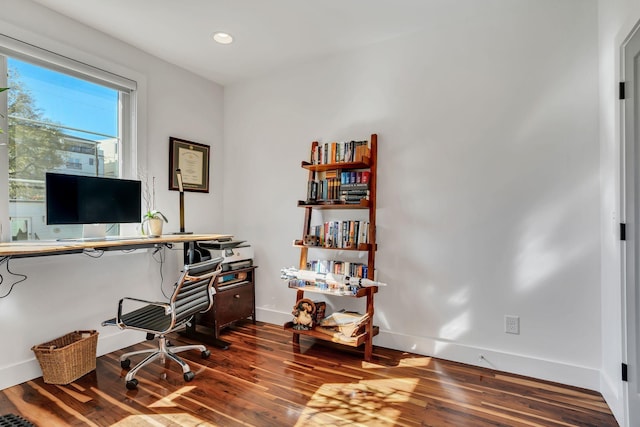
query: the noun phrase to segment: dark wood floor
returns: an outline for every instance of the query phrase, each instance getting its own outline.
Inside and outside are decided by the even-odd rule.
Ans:
[[[66,386],[45,384],[41,378],[0,391],[0,414],[16,414],[40,426],[295,426],[617,426],[616,422],[600,395],[594,392],[412,354],[374,347],[374,363],[365,363],[358,354],[333,349],[302,336],[299,347],[293,347],[291,335],[275,325],[246,322],[226,331],[222,336],[232,344],[228,351],[211,348],[212,358],[203,361],[197,351],[181,353],[197,376],[186,384],[176,363],[157,364],[139,371],[139,390],[129,391],[124,386],[124,371],[120,368],[118,357],[124,350],[99,357],[95,371]],[[151,346],[150,341],[125,350],[142,349]],[[175,336],[171,342],[177,345],[190,340]]]

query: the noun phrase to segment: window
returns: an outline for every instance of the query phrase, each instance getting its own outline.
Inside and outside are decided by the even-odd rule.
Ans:
[[[0,51],[6,82],[0,81],[0,87],[9,87],[5,101],[0,106],[0,112],[4,117],[4,142],[8,147],[6,160],[0,164],[0,188],[5,182],[8,188],[10,236],[11,240],[43,240],[82,237],[82,225],[47,226],[45,212],[45,173],[49,171],[68,174],[110,177],[131,177],[132,168],[123,168],[124,164],[132,160],[126,158],[133,145],[130,136],[134,125],[131,113],[135,83],[111,74],[31,46],[0,36]],[[119,234],[119,224],[112,224],[107,227],[109,236]],[[0,220],[4,216],[0,207]]]

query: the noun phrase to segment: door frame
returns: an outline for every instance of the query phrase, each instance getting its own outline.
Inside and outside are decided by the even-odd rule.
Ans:
[[[625,425],[640,425],[640,352],[638,347],[640,343],[638,336],[640,332],[640,263],[638,259],[640,252],[640,173],[640,161],[636,160],[640,153],[640,116],[637,101],[640,96],[640,60],[636,60],[640,55],[640,23],[638,21],[621,45],[620,52],[620,77],[625,86],[624,100],[620,106],[621,166],[621,192],[625,229],[625,241],[622,246],[621,271],[623,280],[622,299],[622,355],[627,367],[627,380],[623,385],[623,400]]]

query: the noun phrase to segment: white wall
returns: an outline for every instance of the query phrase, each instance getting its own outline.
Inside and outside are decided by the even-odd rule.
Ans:
[[[0,7],[3,12],[0,22],[1,33],[139,81],[138,165],[156,178],[157,207],[170,218],[165,231],[177,231],[179,227],[178,193],[168,191],[168,153],[169,137],[174,136],[211,146],[211,194],[186,193],[186,229],[195,232],[222,232],[222,187],[223,90],[221,86],[153,57],[94,30],[76,23],[33,3],[20,0],[1,0]],[[100,333],[98,353],[102,354],[140,340],[140,336],[130,332],[122,333],[115,328],[102,328],[99,322],[114,316],[118,299],[124,296],[160,297],[160,266],[145,249],[132,254],[110,253],[96,260],[82,254],[13,260],[8,264],[11,271],[28,275],[28,279],[16,286],[8,297],[0,300],[0,336],[2,340],[0,355],[0,389],[41,375],[30,347],[78,329],[97,329]],[[163,287],[168,293],[177,276],[181,253],[176,246],[174,251],[167,250]],[[14,279],[2,264],[0,268],[4,281],[0,287],[0,295],[4,294]]]
[[[278,279],[280,267],[297,264],[298,254],[290,242],[301,237],[302,213],[294,204],[305,195],[306,173],[298,167],[313,140],[364,138],[376,131],[380,142],[378,260],[379,279],[391,283],[378,294],[376,320],[383,330],[374,343],[602,390],[617,416],[620,411],[619,360],[621,347],[618,254],[613,228],[619,214],[614,98],[616,46],[612,38],[640,17],[637,5],[632,0],[600,1],[600,117],[598,113],[597,23],[595,1],[461,1],[426,17],[424,32],[226,88],[225,95],[225,149],[222,145],[222,88],[34,4],[18,0],[2,0],[1,32],[140,81],[139,164],[158,180],[158,206],[170,216],[169,230],[177,229],[177,193],[166,191],[169,135],[212,145],[212,194],[187,193],[187,230],[229,232],[250,241],[257,251],[259,319],[279,323],[289,320],[294,294]],[[11,261],[10,269],[30,276],[0,303],[0,388],[40,375],[29,347],[75,329],[99,328],[101,354],[139,339],[99,327],[99,322],[112,314],[119,296],[159,293],[159,265],[144,251],[132,255],[112,254],[96,260],[77,255]],[[503,334],[503,314],[521,315],[522,333],[518,336]],[[177,268],[179,253],[173,252],[164,268],[166,290]],[[488,363],[477,360],[481,351]]]
[[[627,359],[623,351],[625,339],[622,324],[625,320],[622,313],[624,285],[621,281],[621,245],[617,228],[618,223],[623,220],[624,208],[621,203],[621,154],[619,102],[617,98],[618,83],[621,79],[620,68],[620,48],[625,38],[640,19],[640,3],[632,0],[600,0],[598,4],[599,10],[600,98],[601,209],[602,237],[602,303],[602,330],[608,332],[602,335],[602,356],[601,391],[621,425],[627,425],[624,416],[624,401],[623,384],[620,379],[620,364]]]
[[[600,251],[597,2],[580,0],[550,1],[469,0],[442,6],[425,18],[424,31],[225,88],[225,163],[233,166],[225,169],[225,229],[251,242],[256,250],[258,319],[275,323],[288,321],[295,296],[279,278],[279,268],[298,264],[298,252],[290,243],[301,236],[303,211],[294,206],[305,197],[307,176],[299,161],[307,159],[311,142],[360,139],[377,132],[379,142],[378,237],[377,267],[379,280],[390,283],[377,294],[375,323],[382,327],[375,344],[552,380],[598,390],[601,361]],[[504,314],[521,316],[521,335],[508,335],[503,332]],[[338,309],[344,302],[332,299],[331,304]]]

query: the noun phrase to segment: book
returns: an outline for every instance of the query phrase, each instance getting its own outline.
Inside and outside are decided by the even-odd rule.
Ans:
[[[346,195],[342,195],[340,199],[342,202],[349,203],[354,203],[356,204],[363,200],[368,200],[368,196],[366,195],[350,195],[352,196]]]
[[[341,189],[339,193],[341,195],[356,195],[367,196],[370,194],[369,190],[361,189]]]
[[[308,182],[307,195],[307,201],[312,201],[317,200],[318,194],[318,182],[314,180],[309,180]]]
[[[320,326],[330,329],[331,328],[347,337],[353,337],[358,335],[361,325],[363,325],[369,320],[369,313],[361,314],[357,313],[340,311],[341,312],[335,312],[321,320],[319,323]]]

